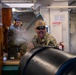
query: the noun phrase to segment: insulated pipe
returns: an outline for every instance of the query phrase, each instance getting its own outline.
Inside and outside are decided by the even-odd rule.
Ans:
[[[64,9],[65,8],[69,9],[76,8],[76,6],[43,6],[43,8],[52,8],[50,9],[55,8],[60,8]]]
[[[30,51],[26,53],[25,54],[22,58],[19,65],[19,74],[22,75],[76,75],[76,55],[73,55],[73,54],[62,51],[59,50],[54,48],[48,47],[39,47],[34,49],[33,49]]]

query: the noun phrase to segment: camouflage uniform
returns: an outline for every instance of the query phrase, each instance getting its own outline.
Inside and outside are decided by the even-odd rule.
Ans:
[[[11,26],[10,27],[8,31],[8,44],[9,48],[18,47],[18,52],[20,52],[22,56],[26,51],[27,47],[27,44],[26,46],[27,43],[26,42],[22,42],[18,44],[15,43],[16,36],[17,34],[16,30],[21,30],[21,28],[20,27],[16,27],[13,25]]]
[[[42,46],[46,46],[57,47],[58,45],[55,38],[51,35],[46,32],[46,34],[42,40],[39,39],[37,35],[35,35],[32,41],[34,45],[34,47]]]

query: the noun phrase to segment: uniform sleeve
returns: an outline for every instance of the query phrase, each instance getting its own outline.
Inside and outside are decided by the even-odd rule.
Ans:
[[[55,38],[51,35],[49,35],[48,40],[48,44],[49,46],[53,46],[58,47],[58,44]]]

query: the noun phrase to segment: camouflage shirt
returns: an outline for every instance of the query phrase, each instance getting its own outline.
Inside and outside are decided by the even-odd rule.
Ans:
[[[35,35],[32,41],[34,45],[34,47],[42,46],[46,46],[57,47],[58,45],[56,39],[51,35],[47,33],[46,33],[45,37],[41,40],[42,39],[38,38],[38,35]]]

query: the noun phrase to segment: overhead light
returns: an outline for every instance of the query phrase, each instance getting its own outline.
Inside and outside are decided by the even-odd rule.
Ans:
[[[17,10],[14,8],[12,8],[12,11],[15,12]]]
[[[5,3],[6,5],[12,8],[30,8],[35,5],[33,4],[35,3],[9,3],[11,4],[7,3],[9,4]]]

